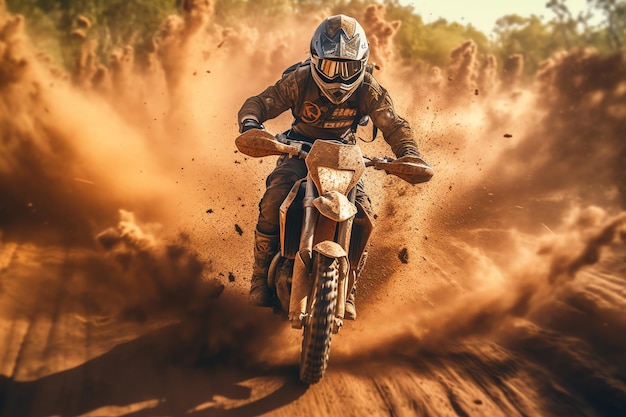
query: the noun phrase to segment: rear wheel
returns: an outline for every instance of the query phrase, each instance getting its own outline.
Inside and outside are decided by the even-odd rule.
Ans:
[[[337,300],[338,287],[339,265],[337,259],[327,257],[321,254],[317,253],[314,260],[313,271],[314,288],[309,301],[308,316],[305,320],[300,365],[300,378],[303,382],[311,384],[318,382],[324,374],[329,358],[332,333]]]

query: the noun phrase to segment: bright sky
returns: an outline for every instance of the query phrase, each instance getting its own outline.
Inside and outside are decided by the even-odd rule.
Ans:
[[[517,14],[524,17],[528,17],[532,15],[543,16],[546,21],[555,17],[554,13],[545,7],[548,0],[400,0],[400,4],[413,6],[416,13],[420,15],[425,23],[429,23],[443,17],[449,22],[455,21],[464,25],[470,23],[476,28],[487,35],[491,33],[495,25],[496,20],[503,16],[510,14]],[[573,16],[577,16],[582,11],[587,9],[586,0],[564,0]]]

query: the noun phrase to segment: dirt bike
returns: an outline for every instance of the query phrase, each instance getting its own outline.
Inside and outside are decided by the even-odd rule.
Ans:
[[[429,181],[433,174],[432,168],[420,158],[408,156],[395,160],[388,158],[364,158],[358,145],[320,139],[310,143],[287,139],[284,135],[274,136],[265,130],[251,129],[240,135],[235,142],[240,152],[252,157],[265,157],[285,154],[304,159],[308,170],[307,176],[296,182],[280,208],[280,249],[271,262],[268,275],[268,286],[275,291],[276,309],[286,315],[293,329],[304,329],[300,362],[300,380],[309,384],[317,383],[323,376],[328,363],[332,335],[337,333],[343,324],[346,301],[354,284],[372,229],[372,222],[356,199],[356,186],[367,166],[383,170],[413,184]]]

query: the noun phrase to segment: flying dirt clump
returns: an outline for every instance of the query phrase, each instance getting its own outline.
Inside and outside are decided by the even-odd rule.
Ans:
[[[447,91],[449,101],[456,103],[467,103],[468,100],[478,87],[477,81],[478,77],[477,47],[474,41],[468,40],[451,52],[451,61],[447,69],[449,85]]]
[[[110,84],[110,79],[108,79],[108,72],[105,66],[100,65],[97,56],[97,50],[98,44],[96,40],[91,39],[87,40],[86,36],[82,38],[84,41],[81,46],[81,50],[76,62],[76,66],[73,73],[73,80],[75,84],[85,89],[100,88],[110,90],[111,86],[106,83]]]
[[[23,50],[22,44],[24,40],[22,35],[23,31],[24,20],[22,16],[8,17],[0,11],[0,89],[18,81],[23,77],[27,69],[28,61]]]
[[[479,91],[481,95],[489,95],[496,91],[500,82],[500,78],[498,72],[498,65],[495,55],[489,54],[483,58],[482,69],[479,74],[477,82]]]
[[[192,50],[200,49],[201,39],[199,35],[209,22],[214,12],[212,5],[208,0],[187,0],[183,2],[184,17],[173,15],[168,17],[162,27],[157,37],[158,54],[165,73],[170,94],[174,95],[181,90],[180,83],[191,70],[193,64],[189,59]]]
[[[116,274],[110,274],[111,279],[117,280],[119,286],[123,287],[124,298],[120,310],[125,314],[135,318],[140,318],[171,309],[176,309],[186,313],[195,309],[199,311],[205,309],[211,301],[220,295],[224,287],[218,280],[205,280],[206,273],[210,271],[210,264],[200,261],[197,253],[192,249],[188,237],[183,234],[179,235],[179,243],[169,243],[158,237],[160,231],[158,225],[139,225],[132,213],[120,209],[120,221],[118,225],[107,229],[97,235],[96,239],[106,252],[106,256],[114,260],[120,271]]]
[[[508,91],[514,91],[519,88],[524,67],[524,60],[523,55],[519,54],[513,54],[506,59],[503,66],[502,84],[502,88]]]
[[[479,58],[479,52],[476,43],[471,40],[467,40],[451,51],[449,64],[444,69],[437,66],[429,66],[424,73],[416,77],[414,68],[406,68],[404,76],[417,82],[415,87],[418,91],[413,95],[412,102],[424,97],[429,97],[429,105],[427,109],[431,109],[431,103],[439,110],[446,112],[452,112],[460,107],[467,108],[479,99],[475,96],[487,97],[494,100],[501,93],[500,87],[508,89],[508,83],[505,88],[499,72],[496,58],[492,55],[487,55],[483,58]],[[418,113],[424,113],[423,109]]]
[[[409,261],[409,256],[408,249],[405,247],[401,249],[398,254],[398,257],[402,263],[407,264]]]
[[[394,57],[394,51],[393,38],[398,31],[401,25],[401,21],[386,21],[384,17],[385,13],[385,5],[371,5],[366,8],[363,20],[363,27],[367,35],[371,50],[371,54],[369,62],[375,62],[380,69],[383,69],[393,61]]]

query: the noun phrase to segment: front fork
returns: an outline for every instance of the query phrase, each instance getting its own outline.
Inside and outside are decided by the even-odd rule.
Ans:
[[[302,230],[298,252],[295,257],[292,278],[292,284],[288,317],[291,323],[292,328],[301,329],[307,313],[308,299],[313,284],[311,280],[312,260],[314,249],[315,234],[320,214],[313,205],[313,201],[316,197],[316,192],[313,181],[307,176],[305,195],[303,201],[304,210]],[[340,223],[330,222],[326,224],[336,229],[336,241],[325,241],[315,246],[315,250],[320,252],[329,257],[337,257],[340,267],[338,285],[338,296],[336,314],[336,321],[340,326],[345,313],[345,302],[349,291],[354,283],[352,276],[349,272],[348,251],[353,221],[352,218]],[[349,200],[354,204],[356,197],[356,187],[348,193]]]

